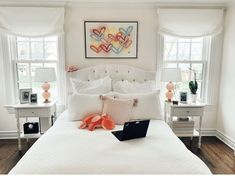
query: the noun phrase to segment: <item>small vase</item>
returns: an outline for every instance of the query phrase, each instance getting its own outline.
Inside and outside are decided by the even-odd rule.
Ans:
[[[191,94],[191,101],[192,103],[196,103],[197,99],[197,94]]]

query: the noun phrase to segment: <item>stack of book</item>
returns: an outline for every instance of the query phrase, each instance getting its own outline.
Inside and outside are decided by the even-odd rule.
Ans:
[[[194,128],[194,121],[189,117],[182,119],[183,118],[173,117],[173,119],[171,123],[171,126],[174,133],[178,136],[193,136]]]

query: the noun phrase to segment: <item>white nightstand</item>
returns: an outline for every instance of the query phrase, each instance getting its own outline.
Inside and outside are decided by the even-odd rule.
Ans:
[[[14,113],[17,121],[18,144],[18,148],[21,152],[21,138],[37,138],[39,137],[49,129],[52,124],[53,126],[53,118],[57,117],[56,116],[56,103],[54,100],[53,102],[47,103],[27,104],[23,104],[9,105],[5,106],[8,110],[9,113]],[[40,127],[40,133],[36,134],[26,134],[28,135],[21,134],[20,127],[20,118],[26,118],[26,121],[28,117],[39,117]]]
[[[197,136],[199,137],[198,144],[198,148],[202,147],[201,146],[201,132],[202,120],[204,112],[205,104],[200,103],[190,104],[185,104],[173,105],[172,103],[166,102],[165,101],[164,116],[165,121],[169,124],[171,124],[172,121],[174,116],[179,117],[199,117],[199,126],[197,132],[195,129],[192,136],[192,134],[176,135],[179,137],[190,137]]]

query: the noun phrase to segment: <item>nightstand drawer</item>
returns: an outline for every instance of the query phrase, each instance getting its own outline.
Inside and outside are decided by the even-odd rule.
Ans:
[[[50,115],[50,110],[47,108],[23,108],[18,110],[19,114],[19,117],[49,117]]]
[[[202,116],[203,114],[203,108],[174,108],[173,111],[173,115],[176,116]]]

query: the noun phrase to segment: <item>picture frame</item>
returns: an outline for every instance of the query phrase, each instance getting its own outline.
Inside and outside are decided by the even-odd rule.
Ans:
[[[20,102],[21,104],[30,103],[30,96],[32,93],[32,89],[30,88],[28,89],[20,89],[19,92],[20,98]]]
[[[37,94],[36,93],[32,93],[30,96],[30,103],[37,103]]]
[[[134,59],[138,58],[138,21],[84,21],[85,49],[85,58],[88,59],[126,59]]]
[[[182,103],[186,104],[187,102],[188,97],[188,93],[189,92],[183,91],[181,92],[180,93],[180,103]]]

